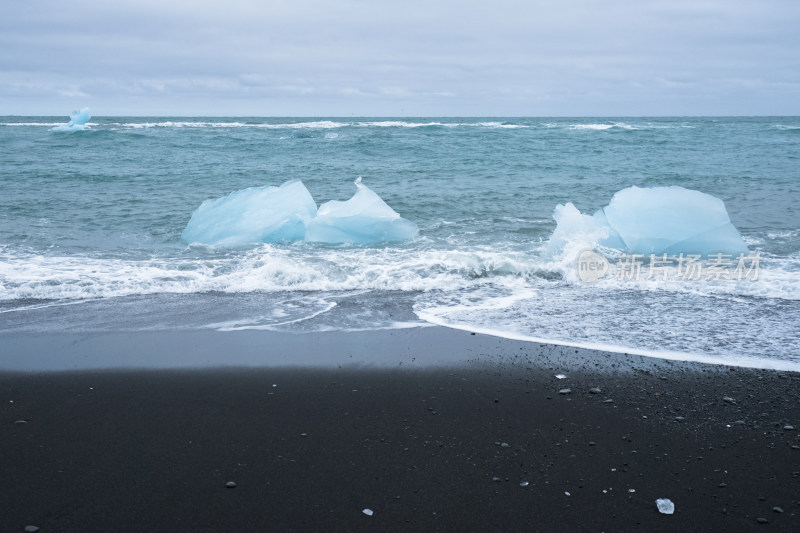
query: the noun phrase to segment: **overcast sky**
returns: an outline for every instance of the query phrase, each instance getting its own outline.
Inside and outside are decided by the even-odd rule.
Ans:
[[[65,115],[72,109],[89,105],[94,115],[445,116],[800,115],[800,0],[496,0],[409,0],[388,2],[381,0],[69,0],[4,1],[0,15],[0,115]]]

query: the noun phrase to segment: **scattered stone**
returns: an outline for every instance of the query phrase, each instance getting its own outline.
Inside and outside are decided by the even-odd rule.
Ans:
[[[729,403],[735,403],[735,401],[733,398],[726,396],[725,396],[722,398],[724,402]]]
[[[738,420],[734,422],[737,425],[745,425],[745,421],[743,420]]]
[[[656,504],[658,509],[661,514],[665,514],[672,515],[675,509],[674,503],[669,499],[657,499]]]
[[[507,443],[506,442],[502,442],[500,446],[506,448],[511,446]]]
[[[727,484],[723,482],[719,484],[718,487],[723,488],[727,487]]]
[[[233,481],[229,481],[224,485],[228,488],[235,488],[237,485],[237,483]]]
[[[757,523],[762,524],[767,524],[768,522],[767,518],[759,517],[757,518],[756,519]]]
[[[564,395],[569,394],[573,391],[570,390],[572,389],[566,388],[559,390],[559,394],[560,394]]]
[[[612,399],[607,399],[602,403],[614,403],[614,400]]]
[[[362,513],[368,516],[373,516],[374,513],[373,510],[369,509],[370,508],[366,508],[362,510]]]
[[[791,431],[795,429],[793,426],[789,425],[785,425],[783,428],[784,430]]]
[[[496,477],[492,477],[492,481],[495,482],[500,482],[502,481],[501,478],[494,476]]]
[[[791,449],[796,450],[800,450],[800,445],[793,445],[792,444]]]
[[[16,424],[27,424],[28,422],[28,420],[17,420],[13,423]]]
[[[782,508],[778,506],[776,506],[772,508],[773,512],[779,513],[783,513],[784,512]]]
[[[306,437],[308,436],[307,433],[302,433],[301,432],[300,437]]]
[[[677,421],[682,421],[686,419],[682,416],[676,416],[675,419]]]
[[[34,533],[40,530],[40,528],[34,525],[27,525],[26,527],[25,525],[24,531],[27,533]]]
[[[592,394],[599,394],[602,392],[601,389],[594,387],[596,388],[593,388],[589,389],[589,393]]]

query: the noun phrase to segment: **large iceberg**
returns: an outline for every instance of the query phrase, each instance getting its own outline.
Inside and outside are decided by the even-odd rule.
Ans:
[[[677,255],[682,254],[747,253],[748,249],[737,229],[732,224],[722,200],[706,193],[677,186],[648,188],[630,187],[616,193],[609,204],[592,215],[581,214],[571,203],[557,206],[554,212],[557,227],[550,239],[550,251],[561,249],[576,235],[591,236],[598,245],[639,254]]]
[[[417,235],[418,229],[414,223],[402,218],[373,191],[361,183],[360,176],[355,182],[357,190],[353,197],[346,201],[330,201],[320,206],[316,217],[309,222],[306,229],[306,240],[330,243],[364,243],[394,241],[410,239]]]
[[[267,186],[244,189],[221,198],[205,201],[196,209],[181,236],[182,242],[218,245],[245,245],[259,243],[287,242],[303,240],[330,243],[373,243],[411,239],[417,235],[418,229],[414,223],[402,218],[375,193],[363,184],[360,178],[356,180],[357,192],[349,201],[329,201],[318,209],[310,193],[300,180],[290,181],[278,187]]]
[[[51,128],[51,131],[80,131],[90,129],[87,123],[91,117],[88,107],[76,110],[70,113],[70,121],[66,124],[64,124]]]

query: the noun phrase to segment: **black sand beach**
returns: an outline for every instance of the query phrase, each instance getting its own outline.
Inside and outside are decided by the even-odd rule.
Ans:
[[[0,472],[0,531],[22,531],[30,524],[46,531],[696,531],[800,531],[800,374],[677,362],[505,340],[440,328],[424,328],[389,332],[288,334],[265,332],[144,332],[125,334],[3,335],[0,381]],[[659,514],[654,500],[667,497],[675,503],[674,515]]]

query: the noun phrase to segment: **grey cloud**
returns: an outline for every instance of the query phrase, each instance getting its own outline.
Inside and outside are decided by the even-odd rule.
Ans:
[[[800,43],[795,35],[800,23],[800,4],[786,0],[768,0],[761,3],[684,0],[638,2],[577,0],[559,3],[512,1],[479,2],[285,1],[174,2],[81,0],[69,3],[37,0],[10,4],[0,22],[0,113],[51,113],[78,105],[90,105],[100,114],[165,112],[201,114],[211,109],[220,114],[469,114],[473,115],[632,114],[797,114],[800,110],[797,86],[800,79]]]

